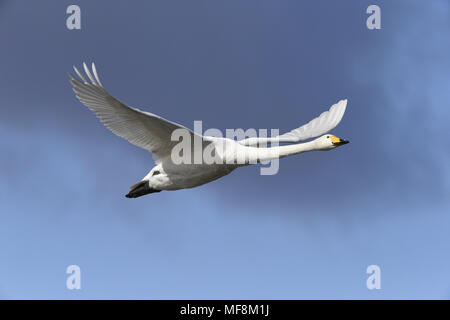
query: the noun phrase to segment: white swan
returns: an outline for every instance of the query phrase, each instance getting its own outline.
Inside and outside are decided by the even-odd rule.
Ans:
[[[92,64],[92,74],[84,62],[83,65],[87,78],[74,67],[76,73],[80,79],[69,73],[75,94],[81,102],[94,112],[107,128],[117,135],[124,138],[133,144],[151,152],[156,164],[151,170],[141,181],[130,187],[130,191],[125,197],[134,198],[147,194],[164,190],[175,190],[194,187],[210,182],[228,174],[237,167],[314,150],[330,150],[347,143],[348,141],[326,133],[336,127],[342,119],[348,100],[342,100],[305,125],[277,137],[267,138],[250,138],[239,141],[223,138],[201,136],[180,125],[153,114],[129,107],[113,97],[106,91],[100,81],[94,64]],[[209,147],[222,163],[218,161],[212,164],[202,163],[186,163],[176,164],[171,157],[172,149],[179,141],[171,141],[171,136],[175,129],[184,129],[193,140],[200,139],[203,148]],[[292,143],[312,138],[321,136],[314,140],[304,143],[263,148],[253,146],[263,143],[287,142]],[[196,149],[192,148],[192,160],[195,156]]]

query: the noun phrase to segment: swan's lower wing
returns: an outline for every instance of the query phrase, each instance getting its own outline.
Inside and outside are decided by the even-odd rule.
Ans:
[[[190,135],[192,140],[195,135],[192,131],[180,125],[162,118],[154,114],[148,113],[135,108],[129,107],[112,96],[104,89],[100,81],[94,64],[92,64],[92,74],[85,64],[83,64],[85,73],[89,81],[74,67],[75,71],[80,78],[80,80],[71,75],[71,83],[78,99],[92,111],[110,131],[127,140],[131,143],[137,146],[152,152],[154,160],[158,163],[164,158],[170,155],[172,148],[179,141],[171,141],[171,137],[174,130],[180,129],[185,130]]]
[[[342,100],[331,106],[329,110],[324,112],[319,116],[302,126],[277,137],[265,138],[250,138],[239,141],[242,145],[254,145],[263,143],[278,142],[298,142],[319,136],[325,134],[335,128],[341,121],[346,109],[347,104],[347,100]]]

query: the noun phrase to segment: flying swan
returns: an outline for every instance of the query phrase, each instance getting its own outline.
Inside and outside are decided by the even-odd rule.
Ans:
[[[253,137],[238,141],[230,139],[198,135],[185,127],[152,114],[126,105],[109,94],[100,82],[94,63],[91,71],[83,62],[85,77],[74,65],[74,70],[80,79],[69,73],[74,91],[78,99],[92,111],[100,119],[103,124],[115,134],[135,145],[151,152],[156,164],[142,180],[132,186],[126,197],[133,198],[164,190],[175,190],[195,187],[210,182],[226,175],[238,167],[315,150],[330,150],[349,142],[327,133],[338,125],[344,114],[348,100],[341,100],[319,116],[308,123],[287,133],[274,137],[265,138],[261,137]],[[172,150],[179,141],[172,141],[172,134],[176,129],[181,129],[194,141],[200,141],[201,149],[191,148],[191,153],[189,159],[194,159],[204,148],[209,148],[216,160],[212,163],[200,162],[201,163],[178,162],[173,159]],[[296,143],[296,144],[266,147],[258,146],[279,143]],[[321,136],[309,142],[301,143],[297,142],[313,138]]]

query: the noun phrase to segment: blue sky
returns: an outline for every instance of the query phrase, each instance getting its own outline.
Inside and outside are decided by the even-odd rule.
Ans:
[[[20,1],[0,1],[0,38],[2,42],[0,76],[0,150],[0,298],[123,299],[277,299],[324,298],[335,299],[450,298],[450,236],[450,149],[448,129],[450,86],[450,4],[446,1],[272,1],[266,0],[121,2],[93,1],[40,1],[36,3]],[[342,123],[332,132],[352,143],[330,152],[314,152],[282,159],[278,175],[261,177],[257,166],[242,168],[219,180],[195,189],[158,193],[136,199],[124,198],[129,186],[141,179],[153,165],[150,154],[113,135],[75,98],[67,78],[73,64],[80,66],[83,61],[96,63],[103,85],[120,100],[192,128],[194,120],[203,120],[203,128],[278,128],[283,132],[298,127],[344,97],[350,100]],[[82,8],[82,31],[68,31],[65,25],[67,6],[74,2]],[[371,3],[381,6],[382,29],[371,31],[365,27],[366,9]],[[79,264],[82,274],[82,290],[66,290],[67,265]],[[365,269],[372,264],[381,266],[381,290],[367,290]]]

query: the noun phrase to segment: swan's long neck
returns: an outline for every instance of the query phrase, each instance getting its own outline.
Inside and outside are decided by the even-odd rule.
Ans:
[[[246,162],[254,163],[264,161],[271,160],[305,152],[317,150],[317,145],[315,140],[309,142],[291,145],[265,148],[249,147],[242,146],[242,149],[238,150],[236,154],[237,158],[244,156]]]

